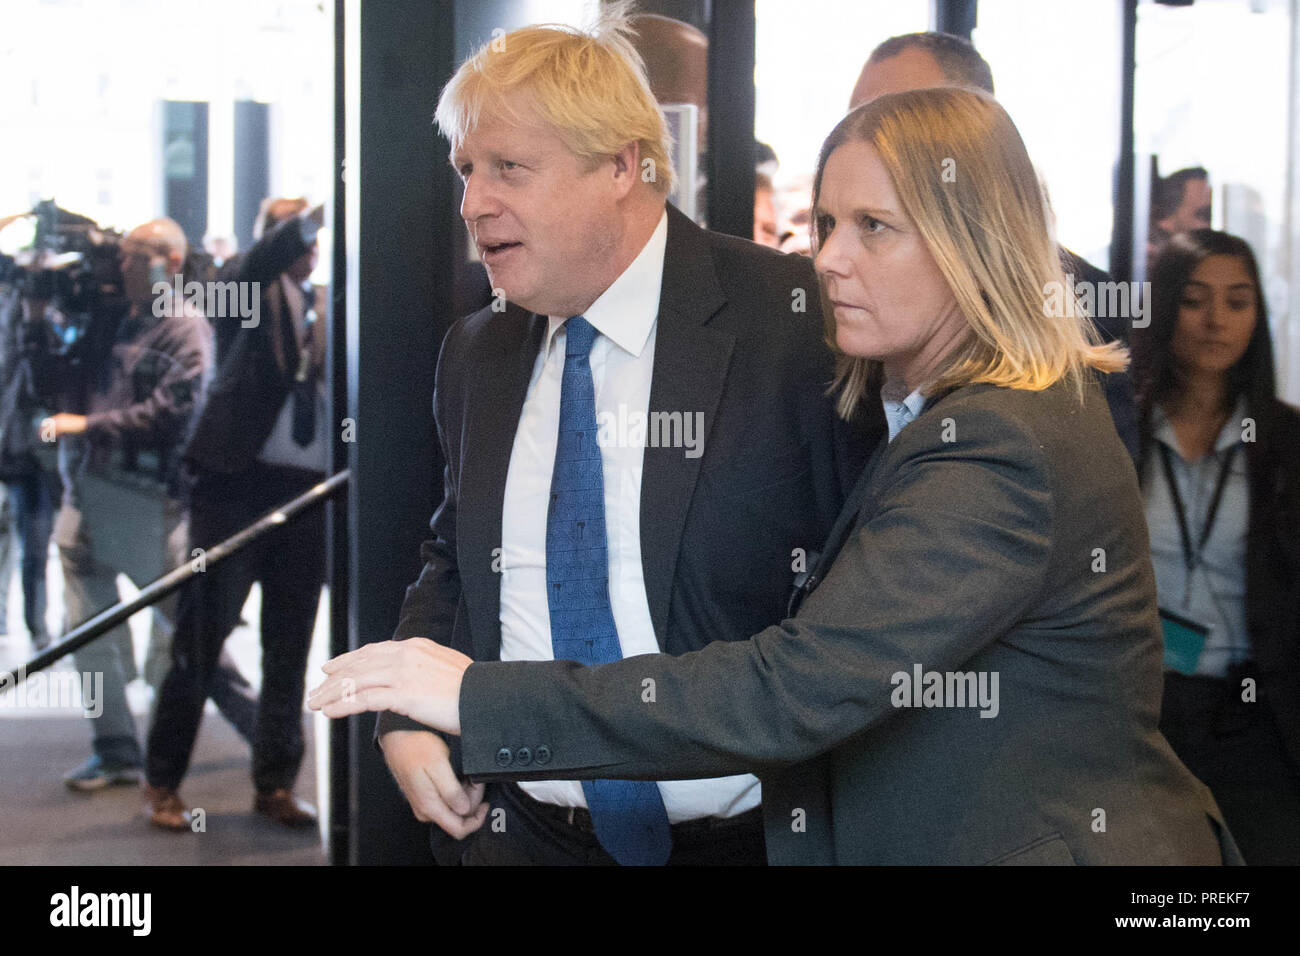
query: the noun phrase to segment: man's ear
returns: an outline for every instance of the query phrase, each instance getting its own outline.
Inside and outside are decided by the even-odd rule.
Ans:
[[[620,198],[630,192],[637,182],[640,175],[640,159],[639,142],[631,141],[611,156],[614,166],[614,177]]]

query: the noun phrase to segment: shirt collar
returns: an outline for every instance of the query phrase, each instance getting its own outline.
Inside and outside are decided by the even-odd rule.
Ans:
[[[1242,420],[1246,417],[1247,409],[1245,396],[1240,396],[1233,412],[1224,424],[1214,442],[1213,451],[1219,453],[1242,441]],[[1155,403],[1152,412],[1152,433],[1155,439],[1160,441],[1181,458],[1182,453],[1172,425],[1159,403]]]
[[[645,347],[658,313],[666,249],[668,216],[665,208],[656,228],[638,255],[617,279],[584,311],[583,316],[600,333],[634,357],[639,356]],[[557,333],[569,316],[548,316],[548,327],[544,353],[548,355]]]
[[[882,392],[882,402],[889,429],[889,441],[893,440],[902,428],[920,415],[926,401],[919,387],[900,401],[885,398]]]

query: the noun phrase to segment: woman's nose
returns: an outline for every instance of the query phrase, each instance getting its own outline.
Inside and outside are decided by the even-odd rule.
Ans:
[[[845,257],[840,253],[840,245],[834,232],[820,244],[813,266],[818,274],[824,276],[831,275],[842,277],[847,275],[847,265]]]

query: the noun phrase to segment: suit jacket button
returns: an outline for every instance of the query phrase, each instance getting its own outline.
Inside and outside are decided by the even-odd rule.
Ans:
[[[533,759],[533,754],[529,747],[522,747],[517,749],[515,756],[516,761],[519,766],[526,766],[532,763]]]
[[[539,745],[536,749],[534,756],[536,763],[540,765],[549,764],[552,758],[552,755],[549,747],[545,745]]]
[[[513,763],[514,755],[510,748],[502,747],[497,751],[495,759],[498,766],[503,767],[508,767]]]

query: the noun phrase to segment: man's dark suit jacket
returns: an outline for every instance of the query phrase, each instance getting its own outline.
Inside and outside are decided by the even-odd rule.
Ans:
[[[1162,647],[1146,528],[1136,476],[1091,377],[1084,404],[1064,382],[1038,392],[977,385],[960,388],[933,402],[869,463],[826,547],[827,572],[793,617],[747,641],[717,643],[678,658],[650,654],[592,669],[565,662],[472,664],[465,674],[460,699],[464,771],[474,780],[527,779],[541,773],[511,764],[517,747],[550,748],[550,777],[689,778],[750,771],[761,776],[769,862],[802,864],[1211,863],[1241,859],[1209,792],[1178,760],[1157,728],[1162,678]],[[912,674],[917,664],[925,671],[999,674],[999,711],[987,719],[972,707],[896,708],[897,674]],[[643,702],[640,688],[653,679],[655,701]]]
[[[280,275],[311,248],[318,227],[307,217],[295,217],[279,225],[255,244],[223,281],[258,282],[260,287],[258,324],[245,327],[239,317],[215,318],[217,368],[206,392],[184,452],[184,460],[198,469],[226,474],[235,473],[250,467],[260,454],[291,391],[297,367],[297,337],[279,285]],[[319,343],[323,343],[323,323],[315,329]]]
[[[816,280],[810,260],[700,229],[670,205],[648,412],[704,413],[705,435],[702,457],[688,458],[683,448],[645,448],[640,513],[642,563],[650,615],[660,647],[671,656],[712,643],[742,640],[783,617],[800,554],[819,548],[868,456],[868,438],[837,419],[826,391],[833,375],[833,359],[825,343]],[[444,500],[430,522],[434,537],[422,546],[423,572],[407,592],[394,639],[424,636],[482,661],[500,660],[499,560],[505,483],[518,421],[548,319],[511,306],[499,314],[487,308],[456,323],[447,334],[439,358],[433,406],[445,463]],[[397,715],[381,714],[376,733],[401,728],[429,729]],[[435,853],[452,842],[434,826]],[[458,738],[451,738],[453,766],[459,765]]]
[[[1064,247],[1060,247],[1059,251],[1063,269],[1073,281],[1090,283],[1094,291],[1097,314],[1091,318],[1103,342],[1117,342],[1127,346],[1130,316],[1113,316],[1108,313],[1108,297],[1100,294],[1099,290],[1104,284],[1112,281],[1110,275]],[[1100,374],[1100,378],[1116,430],[1132,459],[1136,460],[1139,454],[1140,436],[1134,383],[1130,371]]]

